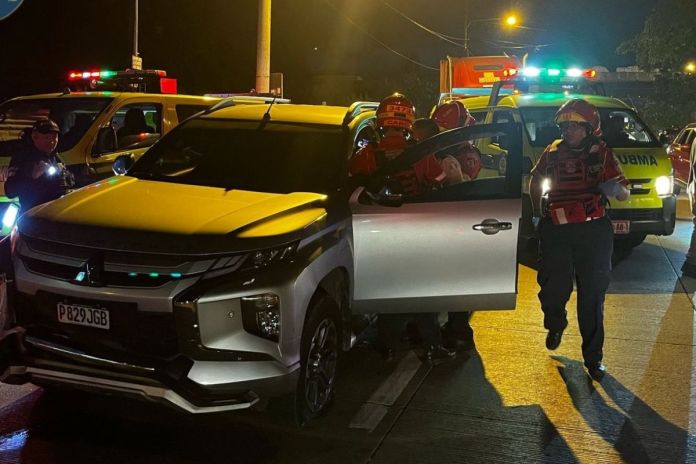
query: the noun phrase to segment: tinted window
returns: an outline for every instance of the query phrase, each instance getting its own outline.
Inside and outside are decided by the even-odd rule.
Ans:
[[[0,106],[0,142],[19,139],[23,130],[30,127],[36,120],[44,118],[51,118],[59,125],[61,132],[59,139],[58,151],[62,152],[70,149],[76,145],[96,118],[108,105],[113,100],[110,98],[54,98],[50,99],[31,99],[10,101]]]
[[[154,103],[137,103],[123,106],[116,111],[110,122],[111,126],[116,130],[117,140],[117,147],[119,150],[140,148],[150,146],[155,143],[161,134],[161,105]]]
[[[178,121],[181,122],[193,115],[199,112],[207,109],[211,105],[204,105],[182,104],[177,104],[175,108],[176,113]]]
[[[269,122],[261,129],[258,122],[194,119],[181,125],[142,156],[128,174],[139,178],[196,185],[276,193],[307,192],[328,193],[338,187],[341,177],[342,160],[347,151],[346,136],[341,127],[291,124]]]
[[[689,145],[692,144],[695,134],[696,136],[696,131],[692,130],[688,131],[689,134],[685,144]]]

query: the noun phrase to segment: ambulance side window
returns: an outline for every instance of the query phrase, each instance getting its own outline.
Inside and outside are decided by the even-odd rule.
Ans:
[[[493,119],[492,123],[496,124],[501,123],[505,123],[514,122],[514,120],[512,112],[508,110],[502,111],[495,111],[493,115]],[[504,136],[492,137],[492,143],[497,145],[503,148],[505,144]]]
[[[161,137],[161,125],[162,105],[155,103],[136,103],[120,107],[110,121],[111,126],[115,129],[117,137],[117,149],[121,150],[134,149],[148,147],[155,143]]]

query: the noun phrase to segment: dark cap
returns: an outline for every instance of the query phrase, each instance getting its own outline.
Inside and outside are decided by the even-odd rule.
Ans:
[[[50,132],[60,133],[59,127],[53,120],[49,119],[41,119],[36,121],[33,125],[33,130],[43,134],[52,133]]]

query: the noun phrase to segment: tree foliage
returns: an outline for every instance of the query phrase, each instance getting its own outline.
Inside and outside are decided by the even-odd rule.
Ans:
[[[656,2],[652,13],[646,20],[642,31],[636,36],[618,47],[617,52],[623,54],[635,54],[637,65],[646,70],[655,71],[657,75],[654,94],[644,100],[641,110],[648,121],[659,127],[674,125],[680,126],[696,120],[696,75],[684,73],[684,67],[687,63],[696,59],[696,22],[692,13],[696,10],[696,0],[663,0]]]

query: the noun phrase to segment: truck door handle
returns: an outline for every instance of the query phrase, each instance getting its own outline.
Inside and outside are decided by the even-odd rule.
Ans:
[[[475,224],[473,227],[474,230],[480,231],[487,235],[492,235],[497,233],[502,230],[512,230],[512,223],[508,222],[500,222],[495,219],[485,219],[479,224]]]

